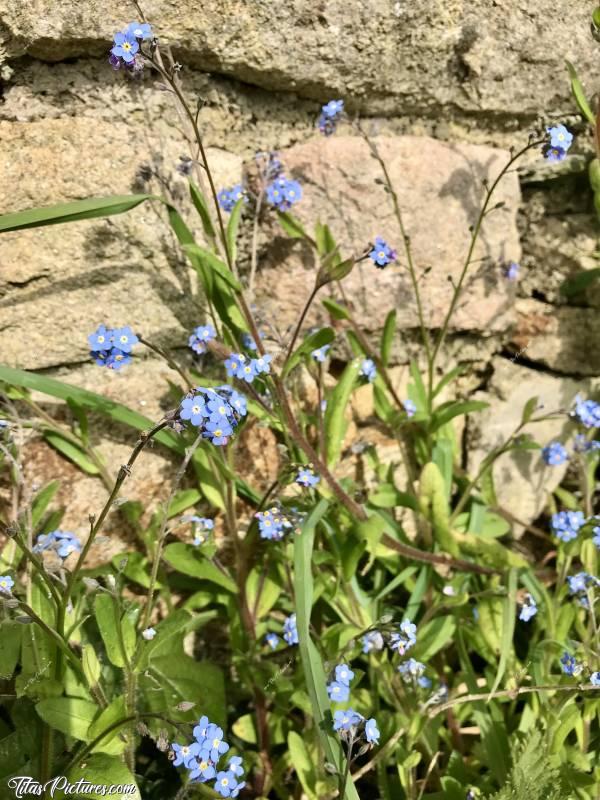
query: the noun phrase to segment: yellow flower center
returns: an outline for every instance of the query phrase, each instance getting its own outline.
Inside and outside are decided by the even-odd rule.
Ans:
[[[97,338],[98,343],[104,343],[105,339],[105,337],[103,336],[98,336],[98,340]]]
[[[122,46],[123,50],[127,51],[131,50],[131,44],[128,42],[124,42]]]
[[[201,409],[199,405],[194,405],[192,408],[192,412],[195,414],[197,414],[201,412]]]

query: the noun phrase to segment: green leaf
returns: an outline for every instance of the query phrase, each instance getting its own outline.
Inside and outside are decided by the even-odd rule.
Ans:
[[[53,697],[36,703],[36,710],[41,719],[53,728],[80,741],[90,741],[89,730],[91,724],[100,709],[96,704],[82,699],[66,697]]]
[[[181,245],[188,255],[192,255],[198,258],[208,269],[213,271],[219,275],[230,287],[236,291],[241,291],[241,286],[233,274],[229,269],[214,253],[194,243],[190,243]]]
[[[466,365],[459,365],[446,373],[434,389],[433,393],[433,397],[435,397],[450,383],[466,371],[467,367]]]
[[[600,278],[600,267],[579,272],[575,275],[565,280],[560,287],[560,292],[567,297],[571,297],[580,293],[590,286],[594,282]]]
[[[568,71],[571,82],[571,89],[576,102],[581,112],[591,125],[595,126],[596,123],[595,116],[588,102],[582,85],[579,79],[575,68],[571,62],[566,61]]]
[[[528,399],[524,406],[522,413],[521,422],[523,425],[529,422],[539,403],[539,396],[535,396]]]
[[[490,696],[494,693],[500,684],[506,670],[509,658],[513,651],[513,639],[516,620],[516,608],[517,602],[516,595],[518,575],[518,570],[512,567],[508,574],[507,596],[504,600],[502,618],[502,634],[500,650],[500,658],[494,683],[490,691]]]
[[[299,220],[288,212],[279,212],[278,210],[277,214],[280,225],[287,235],[293,238],[303,239],[302,238],[308,239],[308,237],[302,225]]]
[[[340,281],[348,275],[355,266],[355,262],[353,258],[343,260],[339,260],[333,256],[329,259],[325,259],[318,273],[316,283],[319,288],[334,281]]]
[[[397,315],[395,310],[391,310],[388,314],[385,321],[382,335],[381,346],[381,359],[385,367],[388,367],[394,337],[396,329],[396,321]]]
[[[92,723],[89,728],[88,735],[90,740],[94,740],[112,725],[126,717],[125,699],[123,695],[114,698],[111,702]],[[118,728],[113,731],[102,738],[100,742],[95,746],[92,752],[97,752],[106,753],[110,755],[120,755],[124,751],[126,744],[122,738],[123,728]]]
[[[246,592],[248,604],[251,610],[255,608],[257,597],[259,597],[255,615],[258,621],[263,620],[277,601],[281,593],[281,587],[267,574],[263,572],[264,566],[260,568],[257,565],[249,574],[246,583]]]
[[[120,757],[112,756],[101,753],[95,753],[81,763],[75,766],[68,772],[67,776],[69,783],[74,784],[80,780],[101,788],[98,792],[86,792],[84,796],[90,800],[105,800],[107,793],[106,785],[123,788],[120,790],[116,789],[110,795],[111,800],[141,800],[141,795],[135,779],[125,765]],[[65,798],[72,798],[73,794],[65,795],[60,791],[54,795],[59,800]],[[126,790],[125,787],[136,787],[133,791]]]
[[[196,547],[182,543],[171,543],[164,550],[164,560],[179,572],[200,579],[209,581],[218,585],[230,592],[237,593],[237,587],[235,582],[212,563],[206,559]]]
[[[245,202],[245,198],[239,198],[231,212],[227,226],[226,233],[226,238],[227,246],[231,263],[235,265],[237,260],[237,240],[239,225],[241,217],[241,213]]]
[[[316,775],[303,739],[299,734],[294,731],[290,731],[288,735],[287,743],[293,766],[305,792],[311,800],[318,800],[315,790],[316,784]]]
[[[52,481],[42,488],[36,495],[32,503],[31,516],[31,522],[32,528],[35,532],[49,504],[60,487],[60,481]]]
[[[482,410],[489,407],[489,403],[481,401],[456,401],[439,407],[434,413],[430,432],[434,432],[447,423],[456,416],[462,415],[466,415],[474,411]]]
[[[450,642],[454,640],[457,625],[454,617],[448,615],[434,618],[419,628],[418,635],[418,641],[414,648],[416,656],[425,663],[426,663],[438,652],[442,649]]]
[[[333,253],[336,249],[336,244],[330,229],[329,226],[318,221],[315,227],[315,239],[318,253],[321,257],[325,257]]]
[[[97,394],[45,376],[0,365],[0,380],[12,385],[28,388],[65,400],[72,398],[83,407],[103,414],[116,421],[134,428],[140,431],[146,431],[155,424],[151,420],[121,404],[115,402]],[[185,450],[181,440],[169,431],[161,431],[152,438],[181,454]]]
[[[45,207],[26,210],[7,214],[0,216],[0,232],[5,232],[45,226],[108,216],[123,213],[130,210],[146,200],[153,199],[153,195],[144,194],[140,195],[121,195],[87,199]]]
[[[415,361],[411,361],[410,366],[410,373],[414,383],[409,384],[409,396],[417,406],[418,411],[424,412],[428,407],[427,392],[424,384],[417,364]]]
[[[423,468],[420,479],[419,505],[423,514],[432,523],[435,538],[442,550],[456,557],[459,553],[459,548],[450,528],[450,513],[446,483],[439,469],[435,463],[431,462]]]
[[[21,643],[24,626],[17,622],[9,620],[5,620],[0,625],[0,681],[4,680],[6,681],[10,680],[18,662],[21,649]]]
[[[205,234],[209,240],[215,240],[216,236],[211,217],[206,200],[200,189],[191,179],[189,183],[190,191],[190,195],[193,203],[200,217],[203,229]]]
[[[122,668],[126,665],[125,657],[130,661],[135,649],[136,639],[135,627],[129,616],[125,614],[119,617],[119,613],[116,601],[112,596],[103,593],[97,595],[94,602],[95,618],[106,649],[107,655],[113,665]],[[118,631],[120,625],[125,653],[123,651]]]
[[[82,653],[82,667],[87,681],[90,688],[97,686],[100,680],[101,674],[101,665],[98,659],[93,645],[88,643],[83,646]]]
[[[315,350],[327,344],[329,344],[334,340],[335,336],[334,330],[328,327],[319,330],[307,336],[299,347],[292,353],[282,369],[281,376],[283,380],[291,371],[296,366],[301,362],[303,358],[309,356]]]
[[[321,302],[333,319],[338,320],[349,320],[350,316],[347,310],[341,305],[337,303],[329,298],[324,298]]]
[[[303,524],[301,533],[294,539],[294,579],[298,637],[300,653],[314,718],[325,755],[325,760],[335,765],[339,773],[345,768],[345,757],[338,738],[333,734],[332,723],[332,716],[326,690],[326,680],[325,671],[319,653],[311,639],[309,631],[313,597],[313,579],[311,563],[316,525],[326,512],[328,505],[328,500],[321,500]],[[353,782],[349,781],[345,790],[345,800],[360,800]]]
[[[196,473],[202,494],[211,505],[225,511],[225,505],[224,494],[225,490],[219,475],[213,467],[207,448],[212,446],[207,444],[207,447],[201,445],[196,450],[193,456],[193,466]]]
[[[83,450],[66,438],[58,431],[45,430],[44,433],[44,438],[50,445],[78,467],[84,472],[90,475],[98,475],[100,471],[97,466],[88,456]]]
[[[355,386],[362,362],[358,358],[347,365],[337,385],[327,400],[324,423],[326,447],[326,459],[328,467],[333,467],[339,459],[347,426],[347,421],[345,415],[347,406],[352,392]]]

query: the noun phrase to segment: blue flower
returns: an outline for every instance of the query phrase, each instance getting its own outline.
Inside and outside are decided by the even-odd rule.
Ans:
[[[334,133],[339,119],[343,113],[344,107],[344,100],[333,100],[322,106],[321,113],[317,122],[317,126],[322,134],[328,136]]]
[[[274,650],[278,647],[279,642],[279,638],[276,633],[270,633],[266,634],[265,639],[268,645]]]
[[[354,726],[358,725],[361,721],[363,719],[361,715],[352,709],[350,708],[343,711],[335,711],[333,717],[334,718],[333,727],[335,731],[349,731]]]
[[[400,633],[392,633],[390,639],[390,645],[391,649],[397,651],[400,655],[404,655],[406,651],[416,644],[416,625],[412,623],[408,620],[404,620],[400,625]]]
[[[311,356],[318,362],[322,363],[325,362],[328,352],[332,345],[326,344],[321,347],[316,349],[311,352]]]
[[[216,776],[216,770],[205,752],[201,752],[199,758],[191,762],[189,766],[190,770],[189,776],[191,780],[197,780],[202,783],[206,782]]]
[[[201,395],[195,395],[192,397],[187,397],[182,401],[179,412],[179,415],[182,420],[190,421],[193,426],[198,427],[203,424],[205,419],[209,415],[206,409],[205,398]]]
[[[327,686],[327,690],[330,700],[334,702],[344,702],[348,700],[349,696],[349,686],[338,681],[332,681]]]
[[[218,794],[224,797],[231,797],[236,789],[239,789],[239,785],[233,771],[222,771],[217,774],[214,787]]]
[[[147,40],[153,38],[153,32],[150,24],[146,23],[131,22],[124,32],[137,39]]]
[[[258,521],[261,538],[274,540],[278,540],[282,539],[286,532],[294,527],[292,522],[287,517],[279,507],[275,506],[271,508],[257,513],[256,512],[255,517]]]
[[[302,198],[302,189],[299,183],[294,180],[288,180],[283,177],[279,177],[267,186],[267,201],[281,211],[287,210]]]
[[[379,739],[380,733],[377,727],[376,719],[371,718],[366,721],[365,726],[365,736],[368,743],[373,744],[379,744]]]
[[[294,180],[288,180],[283,189],[284,198],[287,204],[292,205],[302,199],[302,189],[300,184]]]
[[[214,723],[210,723],[208,726],[206,738],[204,743],[202,746],[202,754],[207,753],[212,762],[217,763],[220,757],[229,750],[229,745],[223,741],[223,730]]]
[[[235,202],[230,192],[231,191],[227,189],[223,189],[218,193],[217,197],[219,204],[223,210],[229,213],[232,211],[235,205]]]
[[[239,380],[243,380],[248,383],[252,383],[257,375],[255,363],[255,359],[250,361],[245,361],[241,366],[237,372],[236,376]]]
[[[214,328],[211,324],[204,324],[206,325],[196,327],[188,340],[188,346],[195,352],[199,354],[205,353],[207,349],[205,345],[216,337],[216,332]]]
[[[432,687],[432,682],[428,677],[421,675],[423,676],[418,677],[417,680],[417,684],[422,688],[428,689]]]
[[[5,593],[10,594],[14,585],[14,580],[9,576],[0,576],[0,591]]]
[[[92,352],[104,352],[108,351],[112,348],[113,334],[113,330],[107,328],[103,325],[99,325],[96,331],[87,337]]]
[[[235,377],[239,378],[241,375],[241,371],[246,361],[246,357],[242,354],[237,354],[233,353],[225,360],[224,364],[229,377]]]
[[[409,399],[405,399],[402,404],[404,409],[406,413],[409,418],[415,415],[417,410],[415,403]]]
[[[320,482],[320,478],[309,466],[300,468],[296,477],[296,483],[306,488],[310,488],[316,486]]]
[[[346,686],[349,686],[354,677],[354,672],[346,664],[343,664],[336,666],[335,671],[336,681]]]
[[[176,757],[173,762],[173,766],[177,766],[184,765],[187,769],[190,765],[190,763],[200,751],[200,747],[198,743],[194,743],[189,745],[180,745],[176,743],[172,743],[172,748],[175,753]]]
[[[219,393],[228,395],[228,401],[229,405],[234,411],[241,416],[246,416],[247,412],[247,400],[245,396],[231,388],[230,386],[225,385],[218,388]]]
[[[134,59],[135,55],[139,50],[139,44],[134,36],[132,36],[128,31],[116,33],[114,37],[114,45],[111,50],[112,55],[120,59],[127,64],[131,63]]]
[[[156,631],[153,627],[149,627],[142,631],[142,638],[143,638],[147,641],[151,641],[156,635]]]
[[[588,452],[594,452],[600,450],[600,441],[596,440],[588,440],[587,436],[583,433],[579,433],[574,436],[573,445],[575,452],[583,453]]]
[[[594,535],[592,539],[593,542],[596,547],[600,548],[600,527],[593,527],[592,531]]]
[[[139,339],[133,332],[129,326],[124,326],[126,327],[114,329],[112,333],[112,337],[114,346],[124,353],[130,353],[135,344],[139,343]]]
[[[579,530],[585,522],[584,514],[580,511],[561,511],[552,515],[551,522],[552,528],[554,533],[558,539],[564,542],[568,542],[576,538]]]
[[[256,375],[263,373],[266,374],[270,373],[270,363],[272,359],[271,355],[266,354],[259,357],[251,360],[251,364],[254,369]]]
[[[565,159],[567,154],[565,149],[559,147],[555,147],[549,146],[545,148],[544,153],[545,157],[548,162],[559,162]]]
[[[369,253],[369,256],[377,268],[384,268],[390,263],[396,260],[397,256],[396,251],[391,248],[382,237],[376,237],[373,248]]]
[[[60,558],[66,559],[72,552],[80,552],[82,548],[81,542],[74,533],[59,530],[55,530],[46,534],[41,534],[38,538],[36,544],[33,548],[33,552],[38,553],[50,550],[54,550]]]
[[[234,756],[229,759],[228,766],[229,771],[233,772],[236,777],[244,775],[244,769],[242,765],[242,758],[238,756]]]
[[[572,576],[567,576],[567,581],[569,585],[569,590],[570,594],[586,593],[587,586],[590,581],[591,577],[587,572],[580,572]]]
[[[227,445],[228,439],[233,433],[233,429],[225,417],[215,416],[216,417],[211,417],[205,426],[204,433],[205,438],[210,439],[212,444],[221,446],[222,445]]]
[[[600,672],[593,672],[590,676],[590,683],[595,686],[600,686]]]
[[[377,374],[377,370],[375,364],[371,359],[368,358],[363,360],[360,369],[360,375],[367,378],[369,382],[373,382],[375,379]]]
[[[295,613],[287,617],[284,623],[283,637],[289,646],[299,644],[299,641],[296,623],[296,615]]]
[[[582,666],[576,661],[575,657],[566,652],[565,651],[560,660],[561,668],[564,674],[571,676],[575,676],[579,675],[582,671]]]
[[[363,654],[367,654],[374,650],[377,651],[382,650],[384,646],[384,640],[382,635],[379,631],[373,630],[364,635],[361,640],[363,645],[362,650]]]
[[[245,198],[245,193],[242,184],[235,184],[230,190],[230,195],[232,200],[236,203],[241,199]]]
[[[573,140],[573,136],[564,125],[560,124],[559,125],[547,128],[547,132],[550,138],[550,146],[554,148],[560,148],[566,152],[569,150]]]
[[[416,680],[422,676],[425,670],[425,665],[421,662],[417,661],[412,657],[398,667],[398,670],[401,674],[404,680],[408,682]]]
[[[537,606],[535,600],[531,594],[526,594],[526,602],[523,603],[519,614],[519,619],[522,621],[528,622],[531,618],[537,614]]]
[[[105,363],[107,367],[117,371],[131,362],[132,359],[130,354],[122,351],[115,347],[111,351],[107,358]]]
[[[515,281],[517,278],[520,270],[520,266],[517,262],[511,261],[506,265],[504,273],[506,278],[510,281]]]
[[[542,457],[545,463],[550,466],[556,466],[564,464],[568,459],[568,453],[564,446],[560,442],[556,441],[550,443],[542,449]]]
[[[199,721],[197,725],[193,728],[193,734],[197,742],[203,747],[207,739],[208,735],[208,730],[211,723],[210,722],[207,716],[202,716]]]
[[[583,400],[579,394],[575,398],[575,407],[572,413],[585,427],[590,428],[600,427],[600,404],[592,400]]]

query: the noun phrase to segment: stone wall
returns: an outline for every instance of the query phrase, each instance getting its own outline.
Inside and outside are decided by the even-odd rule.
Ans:
[[[578,387],[588,390],[600,372],[600,289],[571,306],[559,292],[561,282],[576,271],[595,266],[597,224],[584,172],[593,143],[571,100],[565,60],[574,61],[591,96],[599,84],[598,45],[590,38],[588,3],[552,4],[538,0],[148,0],[143,7],[162,43],[184,67],[181,78],[190,102],[203,101],[199,117],[219,185],[236,182],[257,150],[279,150],[290,174],[302,181],[306,193],[297,213],[308,223],[329,218],[346,251],[356,250],[379,233],[398,242],[389,199],[375,181],[378,170],[349,124],[325,141],[313,125],[322,102],[337,96],[378,140],[396,183],[420,270],[428,270],[423,282],[427,323],[439,324],[463,255],[485,176],[494,176],[512,147],[521,147],[536,123],[568,118],[578,138],[568,161],[549,168],[534,154],[502,183],[499,198],[506,204],[486,220],[475,272],[455,318],[443,362],[472,361],[475,378],[462,388],[492,400],[494,425],[472,421],[465,433],[476,448],[470,467],[512,427],[517,401],[538,394],[568,405]],[[165,192],[188,214],[185,180],[175,171],[179,156],[190,152],[171,98],[149,74],[137,82],[111,70],[105,59],[113,34],[136,13],[113,0],[40,0],[36,3],[0,0],[2,101],[0,108],[2,212],[98,195],[145,190]],[[192,300],[193,278],[158,208],[146,204],[121,217],[4,235],[0,244],[0,360],[13,366],[42,371],[126,401],[151,416],[167,403],[167,369],[148,357],[119,375],[89,365],[85,335],[99,323],[130,324],[156,342],[179,350],[184,360],[187,334],[204,316]],[[266,224],[259,239],[260,260],[255,301],[284,335],[311,283],[314,265],[303,251],[284,242],[277,228]],[[377,335],[387,307],[398,308],[400,335],[393,357],[399,371],[418,352],[415,311],[405,271],[372,274],[358,269],[347,286],[369,333]],[[130,492],[145,491],[148,501],[162,492],[166,465],[155,454]],[[98,489],[92,478],[77,484],[80,500],[68,508],[73,525],[79,525]],[[133,437],[113,429],[100,442],[109,462],[118,463]],[[57,459],[32,459],[32,478],[53,478]],[[502,260],[521,260],[522,278],[509,285],[499,271]],[[507,498],[521,474],[510,462],[501,470]],[[532,520],[539,509],[529,496],[516,505],[519,513]],[[562,432],[558,423],[543,432],[547,438]],[[144,182],[147,165],[159,176]],[[70,480],[69,466],[58,462]]]

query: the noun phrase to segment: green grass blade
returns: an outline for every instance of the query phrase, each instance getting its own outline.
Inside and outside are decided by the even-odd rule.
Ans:
[[[508,575],[508,580],[507,595],[504,602],[500,656],[497,673],[490,695],[496,691],[505,672],[509,656],[512,651],[513,643],[513,638],[516,620],[516,595],[518,572],[517,568],[511,568]]]
[[[153,195],[142,194],[138,195],[121,195],[87,199],[40,208],[29,209],[0,216],[0,232],[5,232],[45,226],[109,216],[126,212],[148,199],[152,199]]]
[[[319,732],[319,736],[327,761],[335,765],[338,770],[344,770],[345,758],[341,745],[332,728],[332,717],[326,689],[326,676],[319,652],[310,638],[309,630],[313,596],[313,578],[311,565],[314,541],[315,527],[324,514],[328,506],[328,500],[321,500],[303,525],[301,534],[295,537],[294,548],[294,588],[300,653],[315,723]],[[345,790],[345,800],[360,800],[353,782],[349,781]]]

